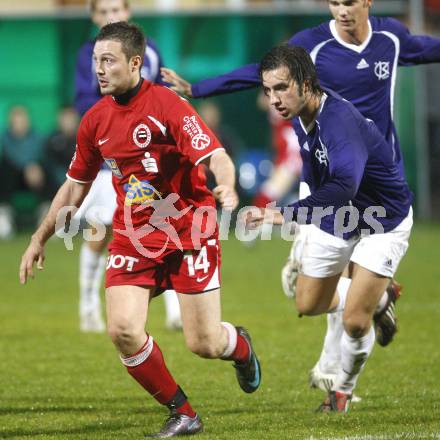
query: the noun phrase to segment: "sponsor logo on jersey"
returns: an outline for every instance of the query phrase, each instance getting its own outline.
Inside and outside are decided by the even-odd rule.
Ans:
[[[106,268],[107,270],[111,268],[119,269],[125,266],[125,270],[129,272],[133,271],[134,264],[139,262],[139,259],[136,258],[131,256],[117,255],[110,255],[107,259],[107,263]]]
[[[390,76],[390,62],[378,61],[380,62],[375,62],[375,66],[374,71],[379,80],[385,80],[389,78]]]
[[[185,116],[183,119],[184,124],[182,129],[190,136],[191,140],[191,144],[194,149],[198,150],[202,150],[208,147],[211,142],[211,138],[205,133],[203,131],[195,115],[190,116]]]
[[[150,153],[146,152],[145,155],[145,159],[141,160],[142,165],[143,165],[146,172],[157,173],[158,173],[158,169],[157,162],[155,158],[151,157]]]
[[[146,124],[140,123],[142,124],[137,125],[133,132],[133,140],[136,145],[140,148],[146,148],[149,144],[151,141],[151,132],[149,128]]]
[[[135,175],[131,175],[128,183],[123,186],[125,193],[126,191],[125,204],[126,206],[130,206],[134,204],[145,205],[149,205],[155,200],[162,199],[162,195],[150,184],[148,180],[140,181]]]
[[[114,175],[119,178],[122,178],[122,174],[117,165],[117,163],[115,159],[111,158],[104,158],[104,160]]]
[[[99,139],[98,141],[98,145],[101,146],[107,142],[110,138],[105,138],[107,139]]]
[[[359,70],[365,69],[369,67],[369,65],[367,61],[366,61],[363,57],[359,63],[358,63],[356,68]]]

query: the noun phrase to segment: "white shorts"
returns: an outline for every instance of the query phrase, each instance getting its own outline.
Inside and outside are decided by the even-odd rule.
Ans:
[[[94,181],[88,194],[84,200],[81,206],[73,217],[77,219],[82,218],[95,222],[99,222],[105,225],[111,225],[114,213],[116,209],[116,194],[112,184],[112,171],[104,169],[99,171],[98,175]]]
[[[386,277],[392,278],[397,270],[399,263],[407,251],[409,238],[413,222],[413,213],[411,207],[408,215],[396,228],[386,233],[377,234],[361,237],[354,237],[348,240],[344,240],[327,233],[312,225],[298,225],[292,250],[291,255],[297,265],[299,273],[312,277],[324,278],[336,275],[342,272],[346,265],[351,261],[373,272]]]

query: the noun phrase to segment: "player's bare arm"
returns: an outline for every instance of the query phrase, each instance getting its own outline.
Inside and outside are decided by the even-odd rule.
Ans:
[[[242,210],[240,216],[240,221],[242,221],[247,229],[256,229],[265,224],[282,225],[284,221],[284,217],[279,210],[271,208],[259,208],[252,206],[253,207],[248,207]]]
[[[34,277],[33,267],[35,262],[37,263],[37,269],[42,270],[45,257],[44,252],[44,246],[48,239],[54,234],[57,215],[60,209],[66,206],[74,206],[79,207],[90,189],[91,183],[84,184],[75,182],[71,180],[66,180],[66,182],[61,186],[53,200],[48,213],[37,230],[32,236],[30,243],[23,255],[20,266],[19,275],[20,283],[24,285],[29,277]]]
[[[167,83],[171,85],[171,89],[178,93],[188,97],[192,99],[192,92],[191,83],[190,83],[180,76],[173,70],[168,68],[162,67],[161,70],[162,80]]]
[[[227,153],[223,151],[218,151],[213,154],[204,161],[214,175],[217,185],[213,190],[213,195],[220,203],[223,208],[230,211],[234,210],[238,206],[239,200],[238,195],[235,189],[235,167],[231,159]]]

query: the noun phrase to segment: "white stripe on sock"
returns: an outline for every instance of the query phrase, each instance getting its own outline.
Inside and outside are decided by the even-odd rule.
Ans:
[[[227,330],[228,334],[228,343],[225,350],[221,356],[221,358],[226,359],[230,357],[234,351],[236,347],[237,343],[237,332],[235,326],[234,327],[231,323],[225,322],[221,322],[221,325]]]
[[[128,367],[134,367],[139,365],[145,361],[149,356],[150,355],[153,348],[153,338],[150,334],[146,343],[144,346],[142,351],[132,357],[124,358],[121,355],[120,358],[123,364]]]

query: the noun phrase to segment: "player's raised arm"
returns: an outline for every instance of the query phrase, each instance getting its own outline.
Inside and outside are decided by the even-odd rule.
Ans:
[[[34,276],[33,269],[34,264],[36,261],[38,270],[42,270],[45,256],[44,253],[44,246],[48,239],[54,234],[56,221],[59,210],[66,206],[80,206],[80,205],[90,189],[91,183],[80,183],[70,180],[66,180],[66,182],[61,186],[52,202],[51,206],[48,213],[36,231],[32,236],[30,243],[23,255],[21,261],[19,273],[20,284],[25,284],[28,278]]]
[[[398,37],[400,44],[399,58],[398,62],[400,66],[411,66],[421,64],[436,63],[440,62],[440,38],[429,35],[412,35],[409,31],[401,22],[393,18],[383,18],[377,20],[379,26],[381,26],[381,30],[385,30]]]
[[[179,76],[177,73],[170,69],[162,68],[162,79],[166,82],[172,85],[172,89],[189,97],[196,98],[206,97],[230,93],[251,88],[257,87],[261,84],[258,72],[259,64],[248,64],[227,73],[191,84]]]

